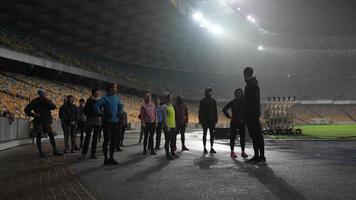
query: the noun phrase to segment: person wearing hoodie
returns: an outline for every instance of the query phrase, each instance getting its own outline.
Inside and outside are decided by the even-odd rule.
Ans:
[[[245,88],[244,105],[245,110],[244,115],[244,119],[247,125],[248,131],[250,135],[253,145],[254,152],[254,156],[245,163],[259,164],[266,165],[266,159],[264,153],[264,140],[262,132],[261,125],[259,119],[261,115],[260,92],[260,90],[257,79],[253,75],[253,69],[250,67],[246,67],[244,70],[244,77],[246,84]]]
[[[245,123],[243,120],[244,107],[243,106],[243,91],[240,87],[239,89],[236,89],[234,93],[235,99],[234,99],[224,106],[222,110],[225,115],[228,119],[231,119],[230,124],[230,142],[231,158],[236,158],[237,156],[234,152],[235,140],[238,133],[240,135],[241,155],[241,156],[245,158],[249,156],[245,153]],[[231,109],[231,116],[228,111]]]
[[[210,153],[216,153],[216,152],[213,148],[214,141],[214,137],[215,125],[217,124],[218,120],[217,105],[216,100],[212,98],[212,89],[208,87],[205,91],[205,98],[204,98],[200,101],[198,115],[199,120],[199,124],[201,124],[203,129],[203,136],[204,154],[208,153],[206,147],[206,141],[207,131],[209,128],[210,136],[210,142],[211,148]]]
[[[163,129],[165,137],[165,144],[164,146],[167,160],[172,160],[178,158],[178,157],[175,153],[175,146],[174,142],[176,134],[176,127],[175,112],[173,104],[172,106],[173,101],[173,97],[172,94],[168,94],[162,106],[161,105],[162,111],[163,125]],[[171,152],[169,152],[169,147],[171,150]]]
[[[155,129],[157,125],[157,114],[156,107],[152,100],[151,94],[147,93],[145,96],[144,101],[140,108],[141,122],[143,124],[144,128],[143,150],[143,155],[146,155],[147,145],[147,139],[148,141],[148,149],[150,150],[151,154],[152,155],[156,155],[155,150],[154,152],[153,136],[154,138]]]
[[[76,124],[78,117],[78,109],[76,105],[74,105],[74,97],[70,94],[67,98],[66,102],[63,107],[62,106],[60,110],[61,120],[63,121],[65,129],[64,133],[65,147],[64,153],[68,153],[69,149],[69,137],[71,141],[70,153],[74,153],[74,150],[79,150],[79,149],[76,144],[75,131],[76,133]]]
[[[188,122],[189,117],[188,114],[188,109],[186,105],[183,100],[182,96],[180,95],[178,95],[176,99],[176,104],[174,105],[175,111],[175,117],[177,130],[177,134],[181,134],[182,151],[186,151],[190,150],[185,146],[185,133]]]
[[[91,154],[90,158],[93,159],[97,159],[96,155],[97,141],[98,135],[100,134],[102,127],[102,122],[100,114],[99,114],[94,110],[94,106],[98,101],[100,98],[100,93],[99,89],[93,87],[92,92],[92,97],[88,98],[85,104],[84,109],[83,111],[86,117],[85,132],[86,133],[83,145],[82,152],[82,157],[83,157],[87,154],[89,146],[91,135],[93,135],[91,149]]]
[[[156,140],[155,149],[158,150],[160,149],[161,140],[161,136],[163,128],[163,112],[162,107],[163,103],[160,100],[160,98],[156,98],[155,101],[156,108],[157,112],[157,119],[156,136]]]
[[[53,151],[53,155],[58,156],[62,155],[62,153],[58,152],[56,146],[56,144],[53,131],[51,126],[52,122],[52,118],[51,111],[56,109],[56,105],[48,98],[47,97],[45,91],[41,90],[38,90],[37,94],[40,96],[34,99],[25,107],[24,111],[28,117],[33,117],[32,124],[33,122],[33,132],[36,137],[36,142],[38,149],[40,158],[41,157],[45,157],[45,155],[42,150],[41,139],[43,132],[47,133],[51,143]]]
[[[104,165],[117,165],[118,163],[114,158],[114,154],[119,133],[120,128],[119,125],[120,116],[123,108],[123,106],[119,97],[117,94],[118,90],[118,87],[116,83],[107,85],[107,94],[102,97],[95,103],[94,108],[97,113],[103,116],[103,126],[104,138],[103,147],[104,161]],[[110,150],[109,159],[107,154],[108,152],[108,146],[110,140]]]

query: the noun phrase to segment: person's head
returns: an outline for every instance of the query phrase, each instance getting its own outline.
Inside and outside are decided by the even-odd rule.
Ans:
[[[100,96],[100,90],[97,88],[93,88],[91,94],[92,92],[92,97],[97,98]]]
[[[156,99],[155,97],[154,104],[157,106],[159,106],[161,102],[160,103],[160,98],[158,96]]]
[[[243,72],[244,73],[244,77],[245,81],[249,80],[253,75],[253,71],[254,72],[252,67],[246,67]]]
[[[242,99],[243,97],[243,90],[240,88],[239,88],[234,91],[234,95],[236,99]]]
[[[205,97],[211,97],[212,95],[212,88],[208,87],[209,88],[205,89]]]
[[[183,99],[181,95],[178,95],[176,98],[176,103],[179,105],[183,104]]]
[[[109,95],[113,95],[117,93],[118,91],[118,87],[116,83],[111,83],[107,85],[107,92]]]
[[[79,101],[80,106],[81,105],[84,105],[85,103],[85,101],[82,97]]]
[[[150,103],[152,100],[151,94],[150,93],[146,93],[144,99],[145,104],[146,103]]]
[[[67,101],[69,104],[73,104],[74,102],[74,96],[70,95],[68,96],[67,97]]]
[[[37,93],[39,96],[39,97],[46,98],[46,94],[44,90],[38,90]]]
[[[169,93],[166,97],[167,104],[168,103],[173,103],[173,95]]]

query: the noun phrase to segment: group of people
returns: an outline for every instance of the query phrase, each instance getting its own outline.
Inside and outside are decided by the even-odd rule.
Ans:
[[[79,108],[74,103],[74,97],[70,95],[66,98],[59,110],[59,114],[64,134],[64,153],[74,152],[82,147],[81,158],[87,154],[91,136],[93,134],[91,149],[91,159],[96,159],[96,153],[97,139],[103,129],[104,136],[103,147],[104,161],[104,165],[113,165],[118,164],[114,157],[114,151],[121,151],[121,149],[124,133],[127,127],[127,114],[123,110],[124,106],[117,94],[118,90],[117,84],[108,84],[106,95],[102,96],[97,88],[92,89],[92,96],[86,100],[80,99]],[[140,108],[139,118],[141,121],[142,133],[140,137],[140,142],[143,136],[143,154],[146,155],[148,149],[151,155],[156,155],[155,150],[160,149],[161,134],[163,131],[165,138],[165,142],[164,147],[167,159],[172,160],[178,158],[176,140],[177,142],[177,134],[181,134],[182,151],[190,150],[185,146],[185,132],[188,122],[188,109],[183,100],[182,96],[178,95],[175,102],[172,94],[168,93],[159,98],[156,98],[153,102],[151,94],[147,93]],[[231,119],[230,127],[231,133],[230,143],[231,157],[236,158],[237,156],[234,151],[235,141],[238,133],[240,137],[241,151],[241,156],[245,158],[249,156],[245,152],[245,129],[246,125],[253,144],[254,156],[245,162],[255,164],[266,164],[266,159],[264,153],[264,141],[261,126],[259,119],[261,115],[260,102],[260,89],[251,67],[246,67],[244,71],[244,76],[246,83],[245,92],[241,89],[236,89],[234,93],[235,98],[225,106],[222,110],[226,117]],[[33,117],[33,131],[37,137],[36,141],[40,156],[44,156],[41,146],[41,139],[42,133],[47,133],[50,139],[52,146],[54,155],[62,155],[57,149],[51,125],[52,121],[51,113],[56,107],[43,90],[38,90],[38,97],[31,101],[25,108],[25,112],[28,116]],[[205,97],[200,101],[199,108],[199,122],[203,129],[203,154],[209,153],[206,147],[207,133],[209,128],[210,135],[210,153],[216,153],[213,147],[214,141],[215,127],[218,121],[217,101],[212,97],[212,89],[208,87],[205,91]],[[80,148],[76,145],[76,133],[81,132],[80,143]],[[154,136],[156,132],[156,143],[154,146]],[[69,137],[71,141],[71,145],[69,148]]]

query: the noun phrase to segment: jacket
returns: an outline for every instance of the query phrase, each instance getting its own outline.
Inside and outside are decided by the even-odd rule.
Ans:
[[[52,119],[51,110],[55,110],[56,108],[55,104],[49,99],[41,97],[36,97],[38,98],[33,99],[25,108],[24,110],[27,116],[32,117],[34,117],[33,122],[33,123],[37,124],[46,125],[52,124]],[[39,117],[35,117],[35,113],[40,114],[40,116]]]
[[[199,119],[199,123],[203,125],[215,125],[218,121],[217,105],[216,100],[210,97],[205,97],[200,101],[199,108],[199,113],[198,115]]]
[[[244,113],[244,117],[245,121],[254,121],[258,120],[261,115],[260,93],[260,90],[257,79],[254,77],[246,81],[244,101],[244,106],[245,110]]]

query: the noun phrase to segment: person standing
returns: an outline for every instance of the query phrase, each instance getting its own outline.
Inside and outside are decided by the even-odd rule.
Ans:
[[[237,134],[241,135],[240,136],[241,154],[241,156],[245,158],[249,156],[245,153],[245,123],[243,120],[243,114],[244,110],[243,103],[243,90],[239,88],[240,89],[236,89],[234,93],[235,99],[231,101],[226,105],[224,106],[222,110],[225,115],[228,119],[231,119],[230,124],[230,142],[231,158],[236,158],[237,156],[234,151],[235,142]],[[228,111],[231,109],[231,116]]]
[[[78,114],[77,128],[75,136],[76,134],[77,136],[78,130],[80,134],[80,146],[78,147],[82,148],[83,144],[84,136],[84,130],[86,121],[86,117],[84,113],[85,100],[84,99],[80,99],[79,101]]]
[[[264,140],[262,132],[261,125],[259,119],[261,115],[260,94],[260,90],[257,79],[253,75],[253,69],[250,67],[246,67],[244,70],[244,77],[246,84],[245,89],[244,106],[245,110],[244,119],[247,125],[250,136],[252,140],[254,152],[254,156],[245,163],[258,164],[266,164],[266,159],[264,153]]]
[[[216,153],[216,152],[213,148],[214,141],[214,137],[215,125],[217,124],[218,120],[217,107],[216,100],[212,98],[212,89],[208,87],[205,91],[205,98],[203,98],[200,102],[199,107],[199,111],[198,115],[199,119],[199,124],[201,124],[203,129],[203,136],[204,154],[208,153],[206,147],[206,141],[207,131],[209,128],[210,136],[210,142],[211,148],[210,153]]]
[[[51,111],[56,109],[56,105],[48,98],[47,99],[46,93],[42,90],[38,90],[37,94],[40,96],[34,99],[25,107],[24,112],[25,112],[27,116],[32,117],[34,118],[32,122],[33,124],[33,131],[35,136],[36,134],[36,142],[38,149],[40,158],[41,157],[45,157],[45,155],[42,150],[41,139],[43,131],[44,132],[48,134],[53,151],[53,155],[58,156],[63,155],[57,149],[53,131],[51,126],[52,122],[52,118]]]
[[[147,145],[147,141],[148,143],[148,149],[150,150],[151,154],[152,155],[156,155],[154,148],[153,140],[155,129],[157,125],[157,114],[156,107],[152,101],[152,99],[151,94],[147,93],[145,96],[144,101],[140,108],[141,121],[144,127],[143,151],[143,155],[146,155]]]
[[[190,150],[185,146],[185,133],[188,122],[189,117],[188,114],[188,109],[183,100],[182,96],[178,95],[176,100],[176,104],[174,105],[175,111],[176,124],[177,130],[177,134],[181,134],[182,151],[186,151]]]
[[[178,158],[178,157],[175,153],[175,145],[174,141],[176,136],[176,127],[175,112],[173,104],[172,106],[173,101],[173,97],[172,94],[168,94],[165,102],[162,106],[163,122],[163,129],[165,137],[165,148],[166,156],[167,160],[172,160]],[[171,150],[171,152],[169,152],[169,147]]]
[[[155,102],[157,113],[157,119],[156,136],[156,144],[155,149],[158,150],[160,149],[161,135],[163,128],[163,116],[162,103],[161,103],[159,98],[157,98],[156,97]]]
[[[63,107],[61,109],[61,117],[64,123],[65,129],[65,133],[64,137],[65,143],[65,148],[64,153],[68,153],[69,147],[69,136],[71,141],[71,147],[69,152],[74,153],[74,150],[79,150],[79,149],[76,144],[76,139],[75,135],[76,129],[76,123],[78,119],[78,110],[77,106],[74,105],[74,98],[72,95],[68,95],[70,96],[67,96],[67,100]]]
[[[82,157],[83,157],[87,154],[89,146],[91,135],[93,134],[91,149],[91,154],[90,158],[93,159],[97,159],[96,155],[97,141],[97,140],[102,128],[102,119],[100,115],[95,111],[94,107],[100,98],[100,92],[97,88],[93,88],[92,91],[92,97],[88,98],[85,104],[84,109],[83,111],[86,117],[85,132],[86,133],[83,145],[82,152]]]
[[[109,84],[107,87],[107,94],[99,99],[94,106],[95,111],[99,114],[103,116],[103,126],[104,138],[103,147],[104,161],[104,165],[116,165],[119,163],[114,159],[114,155],[117,139],[119,132],[119,120],[122,110],[123,106],[119,97],[117,94],[118,90],[117,84]],[[107,154],[108,152],[108,146],[110,140],[110,150],[109,159]]]
[[[122,151],[121,147],[125,146],[123,145],[124,135],[126,130],[128,126],[127,113],[123,110],[120,117],[120,130],[119,134],[118,141],[116,149],[118,151]]]

